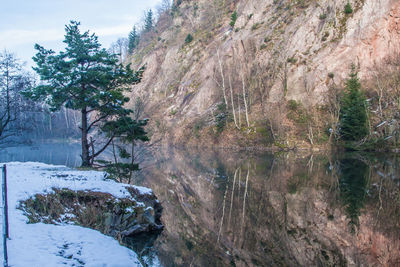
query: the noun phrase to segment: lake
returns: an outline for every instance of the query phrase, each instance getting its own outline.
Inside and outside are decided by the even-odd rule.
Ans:
[[[177,266],[392,266],[400,266],[400,158],[396,155],[383,155],[344,153],[337,155],[314,155],[306,153],[238,153],[222,150],[170,149],[157,150],[146,154],[141,165],[142,171],[135,176],[132,183],[152,188],[164,207],[162,220],[166,228],[161,234],[145,241],[140,236],[130,244],[148,265]],[[80,162],[80,144],[50,144],[31,147],[15,147],[0,151],[0,161],[34,161],[71,166],[78,166]]]
[[[42,143],[31,145],[18,145],[6,147],[0,147],[0,162],[10,162],[15,161],[26,162],[30,161],[37,162],[41,162],[49,164],[60,165],[64,165],[70,167],[78,167],[81,163],[81,157],[80,159],[81,148],[80,143],[66,143],[61,142],[57,143]]]

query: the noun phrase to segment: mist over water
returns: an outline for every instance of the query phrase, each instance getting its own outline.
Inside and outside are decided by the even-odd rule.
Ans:
[[[0,148],[0,162],[4,163],[9,162],[15,161],[26,162],[30,161],[37,162],[41,162],[49,164],[60,165],[64,165],[70,167],[76,167],[80,166],[81,162],[80,151],[80,143],[63,143],[43,143],[28,145],[21,145],[9,146]]]

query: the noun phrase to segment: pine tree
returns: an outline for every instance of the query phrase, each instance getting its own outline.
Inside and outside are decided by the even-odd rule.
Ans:
[[[131,32],[129,33],[128,42],[128,53],[131,54],[133,53],[133,51],[137,46],[139,42],[139,36],[136,29],[136,26],[133,26],[133,28]]]
[[[237,13],[238,12],[234,11],[231,16],[230,26],[233,28],[236,22],[237,18]]]
[[[101,130],[109,136],[114,135],[117,140],[125,146],[118,146],[117,144],[119,158],[125,161],[130,158],[130,162],[123,162],[117,158],[114,141],[112,145],[114,157],[114,162],[108,161],[99,161],[105,165],[105,168],[111,177],[118,177],[122,183],[125,178],[129,184],[133,173],[133,172],[139,170],[139,164],[136,163],[135,152],[136,141],[146,142],[150,140],[144,128],[148,124],[148,120],[135,120],[129,117],[123,116],[114,121],[110,121],[104,124]],[[125,150],[126,145],[130,145],[130,151]]]
[[[193,41],[193,37],[190,33],[186,36],[185,40],[185,44],[187,44]]]
[[[144,32],[148,32],[152,30],[153,28],[153,13],[151,9],[150,8],[146,14],[145,19]]]
[[[65,28],[66,33],[65,37],[66,49],[57,54],[52,50],[47,50],[36,43],[35,48],[38,52],[33,59],[36,64],[35,70],[43,82],[42,84],[25,92],[25,95],[35,100],[44,99],[53,111],[64,107],[81,111],[81,126],[82,166],[91,166],[98,155],[103,152],[116,136],[111,134],[105,144],[101,145],[99,149],[95,150],[95,140],[89,137],[89,133],[103,124],[118,117],[126,116],[132,111],[123,107],[130,100],[123,93],[129,91],[131,85],[140,82],[143,70],[133,73],[129,65],[125,67],[118,63],[118,56],[107,52],[100,44],[97,37],[87,31],[83,33],[79,30],[79,22],[72,21]]]
[[[351,5],[350,2],[346,2],[348,3],[345,5],[344,13],[348,15],[349,14],[353,13],[353,10]]]
[[[366,99],[364,95],[361,91],[361,85],[358,78],[358,74],[356,70],[354,64],[351,71],[350,76],[346,83],[346,89],[343,96],[341,101],[340,122],[340,131],[341,139],[348,141],[358,141],[365,137],[368,133],[367,117],[366,104]]]

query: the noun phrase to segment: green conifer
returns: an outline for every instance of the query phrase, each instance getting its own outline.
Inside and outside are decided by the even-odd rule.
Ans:
[[[144,32],[148,32],[152,30],[153,28],[153,13],[151,9],[150,8],[146,14],[144,26]]]
[[[34,68],[43,83],[25,91],[24,95],[35,100],[44,99],[53,111],[59,109],[63,106],[67,108],[80,111],[81,115],[81,122],[82,166],[92,166],[95,158],[104,151],[116,136],[111,134],[106,143],[95,150],[95,140],[89,139],[89,133],[103,124],[118,118],[128,116],[132,111],[123,106],[130,100],[124,93],[130,91],[132,85],[140,82],[144,69],[134,72],[130,69],[130,65],[124,66],[118,63],[117,55],[111,54],[101,47],[97,36],[86,31],[82,33],[79,28],[80,22],[72,21],[65,28],[66,32],[65,39],[66,49],[57,54],[52,50],[48,50],[37,44],[35,46],[37,53],[33,59],[36,64]]]
[[[368,133],[367,117],[366,104],[366,99],[364,95],[361,90],[361,85],[358,78],[358,74],[356,70],[354,64],[351,71],[350,76],[346,83],[346,89],[343,96],[341,101],[340,122],[340,131],[341,139],[345,141],[358,141],[365,137]]]
[[[237,13],[238,12],[234,11],[231,16],[230,26],[233,28],[236,22],[237,18]]]
[[[128,40],[128,53],[131,54],[133,53],[133,51],[137,46],[139,42],[139,36],[136,29],[136,26],[133,26],[133,28],[131,32],[129,33]]]
[[[345,4],[345,8],[344,10],[345,14],[349,14],[353,13],[353,10],[351,5],[350,2],[347,2],[346,6]]]

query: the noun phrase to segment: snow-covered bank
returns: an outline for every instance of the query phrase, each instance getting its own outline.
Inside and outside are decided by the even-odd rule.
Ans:
[[[72,190],[88,190],[98,192],[107,192],[118,198],[131,197],[127,189],[127,185],[104,179],[104,173],[95,171],[81,171],[67,168],[63,166],[56,166],[30,162],[24,163],[14,162],[7,164],[10,237],[8,248],[9,262],[10,266],[83,266],[141,266],[136,254],[127,248],[122,246],[114,239],[91,229],[70,225],[53,225],[40,223],[34,224],[27,224],[28,219],[18,207],[19,202],[41,193],[52,193],[54,188],[68,188]],[[140,187],[134,188],[144,194],[151,194],[151,189]]]

